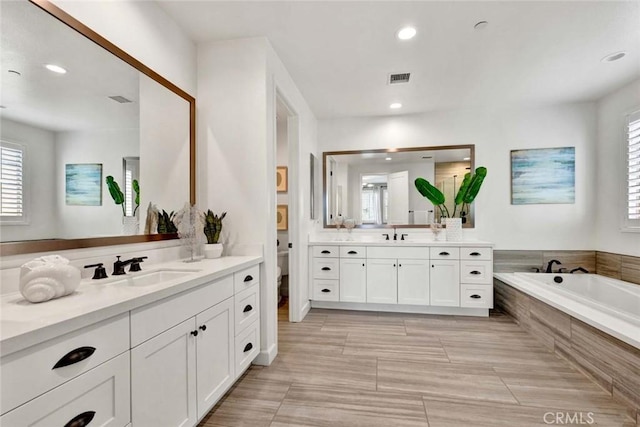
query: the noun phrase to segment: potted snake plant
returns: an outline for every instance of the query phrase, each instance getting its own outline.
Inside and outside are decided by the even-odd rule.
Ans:
[[[209,209],[204,216],[205,221],[204,230],[203,230],[207,240],[207,244],[204,245],[204,252],[205,258],[218,258],[222,255],[223,249],[223,244],[219,243],[220,235],[222,228],[222,220],[226,217],[226,212],[224,212],[219,216],[215,214]]]

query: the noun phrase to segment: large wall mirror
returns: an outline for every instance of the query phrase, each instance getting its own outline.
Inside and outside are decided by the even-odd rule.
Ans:
[[[345,218],[353,218],[359,228],[412,227],[428,227],[434,216],[434,206],[415,189],[414,180],[419,177],[424,178],[439,188],[445,195],[448,207],[453,213],[453,200],[465,174],[474,168],[474,144],[454,146],[416,147],[410,148],[323,152],[324,198],[324,228],[335,227],[334,219],[339,215]],[[474,227],[474,214],[473,209],[467,215],[464,227]]]
[[[0,236],[2,255],[109,245],[176,238],[174,234],[156,234],[156,229],[144,235],[147,206],[151,203],[168,212],[180,209],[186,202],[195,203],[195,99],[57,7],[45,0],[1,2],[1,62],[0,135],[2,142],[2,214],[0,222]],[[124,206],[115,204],[105,180],[109,175],[119,184],[125,199]],[[46,65],[56,65],[66,70],[47,69]],[[139,193],[139,205],[134,202]]]

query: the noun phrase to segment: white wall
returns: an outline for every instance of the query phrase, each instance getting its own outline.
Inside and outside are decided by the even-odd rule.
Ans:
[[[288,166],[289,164],[288,138],[287,125],[287,119],[278,117],[276,128],[276,160],[277,166]],[[277,238],[279,242],[278,251],[286,250],[289,240],[289,231],[279,231],[277,233]],[[280,204],[289,205],[289,193],[288,191],[284,193],[277,193],[277,204],[282,205]]]
[[[19,240],[58,238],[58,216],[55,208],[58,195],[55,184],[56,173],[54,160],[55,146],[55,134],[50,131],[3,118],[0,123],[0,136],[3,141],[18,143],[26,147],[25,162],[25,187],[27,197],[24,201],[28,211],[28,225],[2,225],[0,229],[1,241],[5,242]]]
[[[465,231],[465,235],[494,242],[497,249],[593,249],[595,245],[593,226],[595,222],[596,199],[593,190],[595,183],[596,108],[594,103],[578,103],[537,108],[447,111],[413,115],[323,120],[318,123],[318,142],[320,151],[328,151],[446,145],[475,144],[476,165],[488,167],[488,175],[480,194],[475,202],[476,230]],[[532,148],[576,146],[576,204],[550,205],[523,205],[515,206],[510,204],[510,150]]]
[[[81,238],[88,237],[116,236],[122,234],[122,208],[113,202],[105,182],[106,176],[111,175],[123,188],[123,157],[136,157],[140,155],[139,144],[139,130],[135,129],[107,129],[84,131],[69,131],[56,133],[56,150],[54,159],[56,167],[55,178],[56,188],[58,196],[55,203],[58,219],[58,237],[66,239]],[[72,206],[66,205],[65,194],[65,165],[76,163],[102,163],[102,206]]]
[[[597,106],[598,131],[597,136],[597,185],[595,189],[598,197],[597,210],[597,250],[626,254],[634,256],[640,256],[640,232],[623,232],[620,228],[622,224],[622,208],[624,204],[623,194],[626,164],[624,158],[626,142],[624,131],[624,116],[629,113],[640,109],[640,79],[601,99]]]

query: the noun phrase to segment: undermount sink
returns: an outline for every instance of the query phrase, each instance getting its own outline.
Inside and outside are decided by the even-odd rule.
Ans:
[[[124,277],[112,283],[112,284],[129,286],[146,286],[155,285],[164,282],[170,281],[187,277],[192,274],[200,271],[201,270],[189,269],[160,269],[154,271],[135,273]]]

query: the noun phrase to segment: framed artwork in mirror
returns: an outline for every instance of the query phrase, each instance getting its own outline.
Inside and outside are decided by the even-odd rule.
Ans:
[[[102,164],[65,164],[65,193],[66,205],[73,206],[102,206]]]
[[[280,231],[284,231],[288,230],[288,205],[277,205],[277,211],[276,215],[277,219],[277,230]]]
[[[288,168],[285,166],[278,166],[276,169],[276,187],[278,193],[283,193],[288,191]]]

